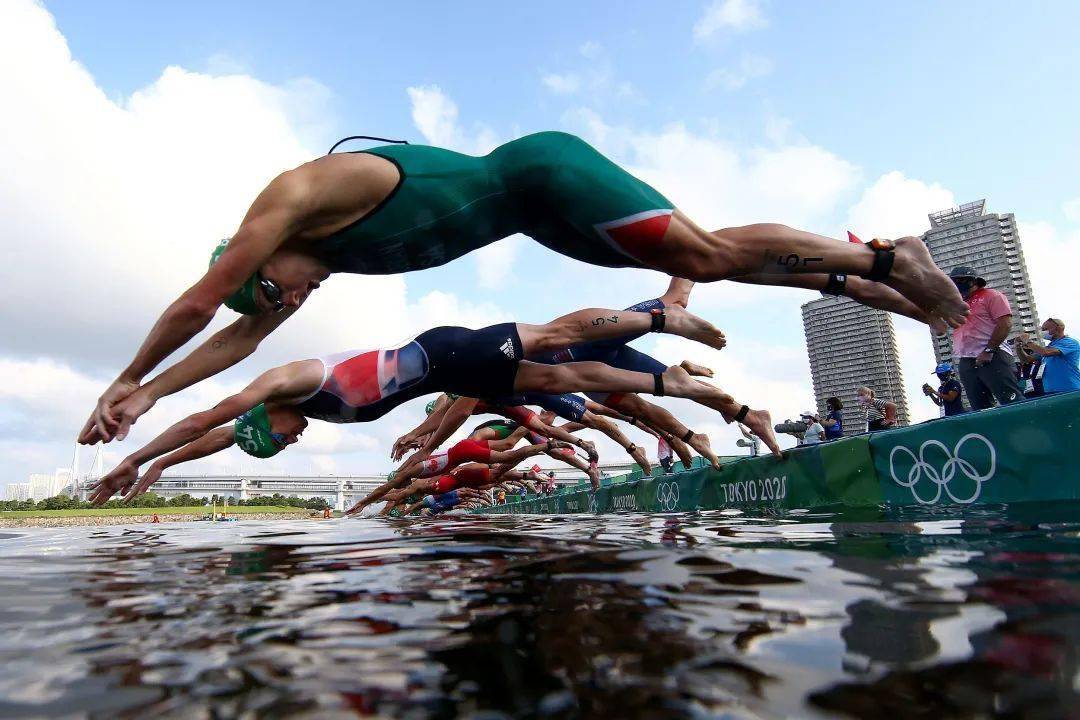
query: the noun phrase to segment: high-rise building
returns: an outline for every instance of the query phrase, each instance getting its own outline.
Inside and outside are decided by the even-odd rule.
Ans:
[[[960,265],[972,266],[987,282],[988,286],[1005,293],[1013,310],[1013,332],[1035,332],[1040,324],[1016,225],[1014,214],[986,214],[984,199],[929,214],[931,228],[922,236],[936,264],[947,273],[954,267]],[[937,362],[954,361],[951,333],[932,339]]]
[[[873,389],[878,397],[894,402],[897,407],[897,421],[904,426],[910,421],[893,325],[888,313],[867,307],[845,297],[824,297],[802,304],[803,321],[817,408],[824,415],[827,397],[838,396],[843,402],[845,434],[853,434],[865,431],[864,413],[857,403],[856,389],[864,385]]]
[[[9,483],[6,487],[6,500],[27,500],[31,499],[30,487],[30,483]]]

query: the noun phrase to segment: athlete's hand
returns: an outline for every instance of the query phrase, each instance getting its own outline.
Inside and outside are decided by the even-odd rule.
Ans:
[[[160,477],[164,468],[156,463],[153,463],[139,479],[123,498],[123,502],[128,502],[147,491]]]
[[[125,459],[112,471],[98,480],[92,488],[90,500],[94,505],[101,505],[111,498],[117,492],[126,491],[137,481],[138,468]]]
[[[392,448],[391,458],[396,461],[400,460],[403,455],[409,450],[419,448],[421,445],[420,440],[410,433],[407,433],[396,440]]]
[[[145,387],[141,387],[126,398],[113,406],[113,412],[119,421],[119,425],[116,432],[116,439],[121,442],[128,436],[131,427],[139,418],[153,407],[156,401]]]
[[[427,459],[431,454],[430,450],[421,449],[415,452],[406,459],[399,468],[399,473],[412,465],[420,463]]]
[[[106,443],[113,439],[120,424],[119,420],[115,416],[114,405],[128,397],[140,387],[138,382],[118,378],[111,384],[99,398],[97,405],[79,435],[78,442],[82,444],[94,444],[100,440]]]

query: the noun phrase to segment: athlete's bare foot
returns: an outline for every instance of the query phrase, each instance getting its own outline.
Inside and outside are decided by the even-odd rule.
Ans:
[[[716,397],[717,395],[724,396],[721,390],[712,385],[696,380],[681,366],[670,366],[661,374],[666,395],[694,399],[702,399]]]
[[[634,460],[641,468],[647,477],[652,474],[652,469],[645,452],[643,448],[638,445],[633,451],[629,453]]]
[[[593,490],[598,490],[601,486],[598,466],[596,462],[590,462],[587,472],[588,477],[592,486]]]
[[[590,441],[583,441],[581,448],[586,452],[591,464],[598,464],[599,456],[594,443]]]
[[[892,288],[884,284],[852,276],[847,276],[845,295],[860,303],[874,308],[904,315],[929,325],[935,334],[943,334],[949,332],[949,325],[939,317],[930,316],[919,307]]]
[[[778,458],[783,457],[773,430],[773,426],[770,413],[766,410],[750,410],[746,416],[742,423],[748,427],[753,434],[759,438],[767,445],[774,456]]]
[[[895,260],[890,277],[883,282],[917,305],[930,318],[940,318],[951,327],[959,327],[965,323],[969,312],[969,308],[952,281],[934,262],[924,242],[919,237],[904,237],[896,240]]]
[[[684,359],[680,364],[681,367],[687,371],[690,375],[702,377],[714,377],[714,372],[709,368]]]
[[[727,343],[723,333],[709,322],[687,311],[679,305],[673,305],[665,309],[665,322],[664,333],[678,335],[701,343],[716,349],[723,349]]]
[[[711,448],[711,444],[707,435],[698,433],[694,433],[689,441],[689,445],[700,455],[709,461],[716,471],[721,469],[721,465],[718,458]]]

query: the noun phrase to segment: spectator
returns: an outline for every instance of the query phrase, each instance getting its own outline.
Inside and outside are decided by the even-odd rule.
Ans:
[[[954,283],[969,306],[970,314],[965,324],[953,331],[953,350],[959,361],[958,366],[960,379],[972,410],[992,408],[995,399],[1002,405],[1021,399],[1021,392],[1014,373],[1012,355],[1000,347],[1012,327],[1012,310],[1005,296],[997,290],[986,287],[986,281],[971,267],[957,266],[949,273]]]
[[[825,434],[827,440],[837,439],[843,437],[844,432],[843,425],[843,417],[841,412],[843,404],[840,398],[835,396],[827,399],[826,404],[828,409],[826,416],[822,422]]]
[[[820,422],[816,411],[807,411],[800,415],[801,419],[809,425],[804,433],[802,443],[808,445],[821,443],[826,439],[825,430]]]
[[[658,462],[662,467],[665,474],[670,474],[674,472],[674,462],[673,451],[668,442],[662,436],[658,440]]]
[[[555,487],[555,472],[550,470],[547,474],[547,478],[544,487],[544,491],[546,495],[550,495],[554,493]]]
[[[1042,378],[1045,367],[1042,357],[1027,351],[1025,347],[1031,337],[1028,332],[1022,332],[1007,342],[1015,348],[1018,359],[1018,383],[1025,397],[1030,398],[1038,397],[1044,395]]]
[[[877,398],[874,391],[865,386],[857,389],[858,402],[864,407],[866,416],[866,431],[872,431],[886,429],[897,425],[895,403]]]
[[[1076,390],[1080,389],[1080,369],[1077,364],[1080,359],[1080,343],[1065,334],[1065,324],[1061,319],[1051,318],[1042,323],[1043,337],[1049,343],[1044,347],[1031,340],[1023,347],[1025,351],[1040,357],[1045,368],[1043,375],[1043,389],[1046,394]]]
[[[940,381],[940,385],[936,391],[928,384],[923,384],[923,392],[937,405],[943,408],[945,417],[963,414],[967,412],[962,399],[962,386],[955,376],[952,365],[946,362],[938,365],[934,371]]]

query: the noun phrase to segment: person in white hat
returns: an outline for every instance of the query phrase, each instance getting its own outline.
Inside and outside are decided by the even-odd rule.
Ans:
[[[813,444],[817,444],[825,440],[825,431],[819,420],[818,412],[809,410],[800,414],[803,421],[807,423],[808,427],[804,434],[803,443],[807,445]]]

